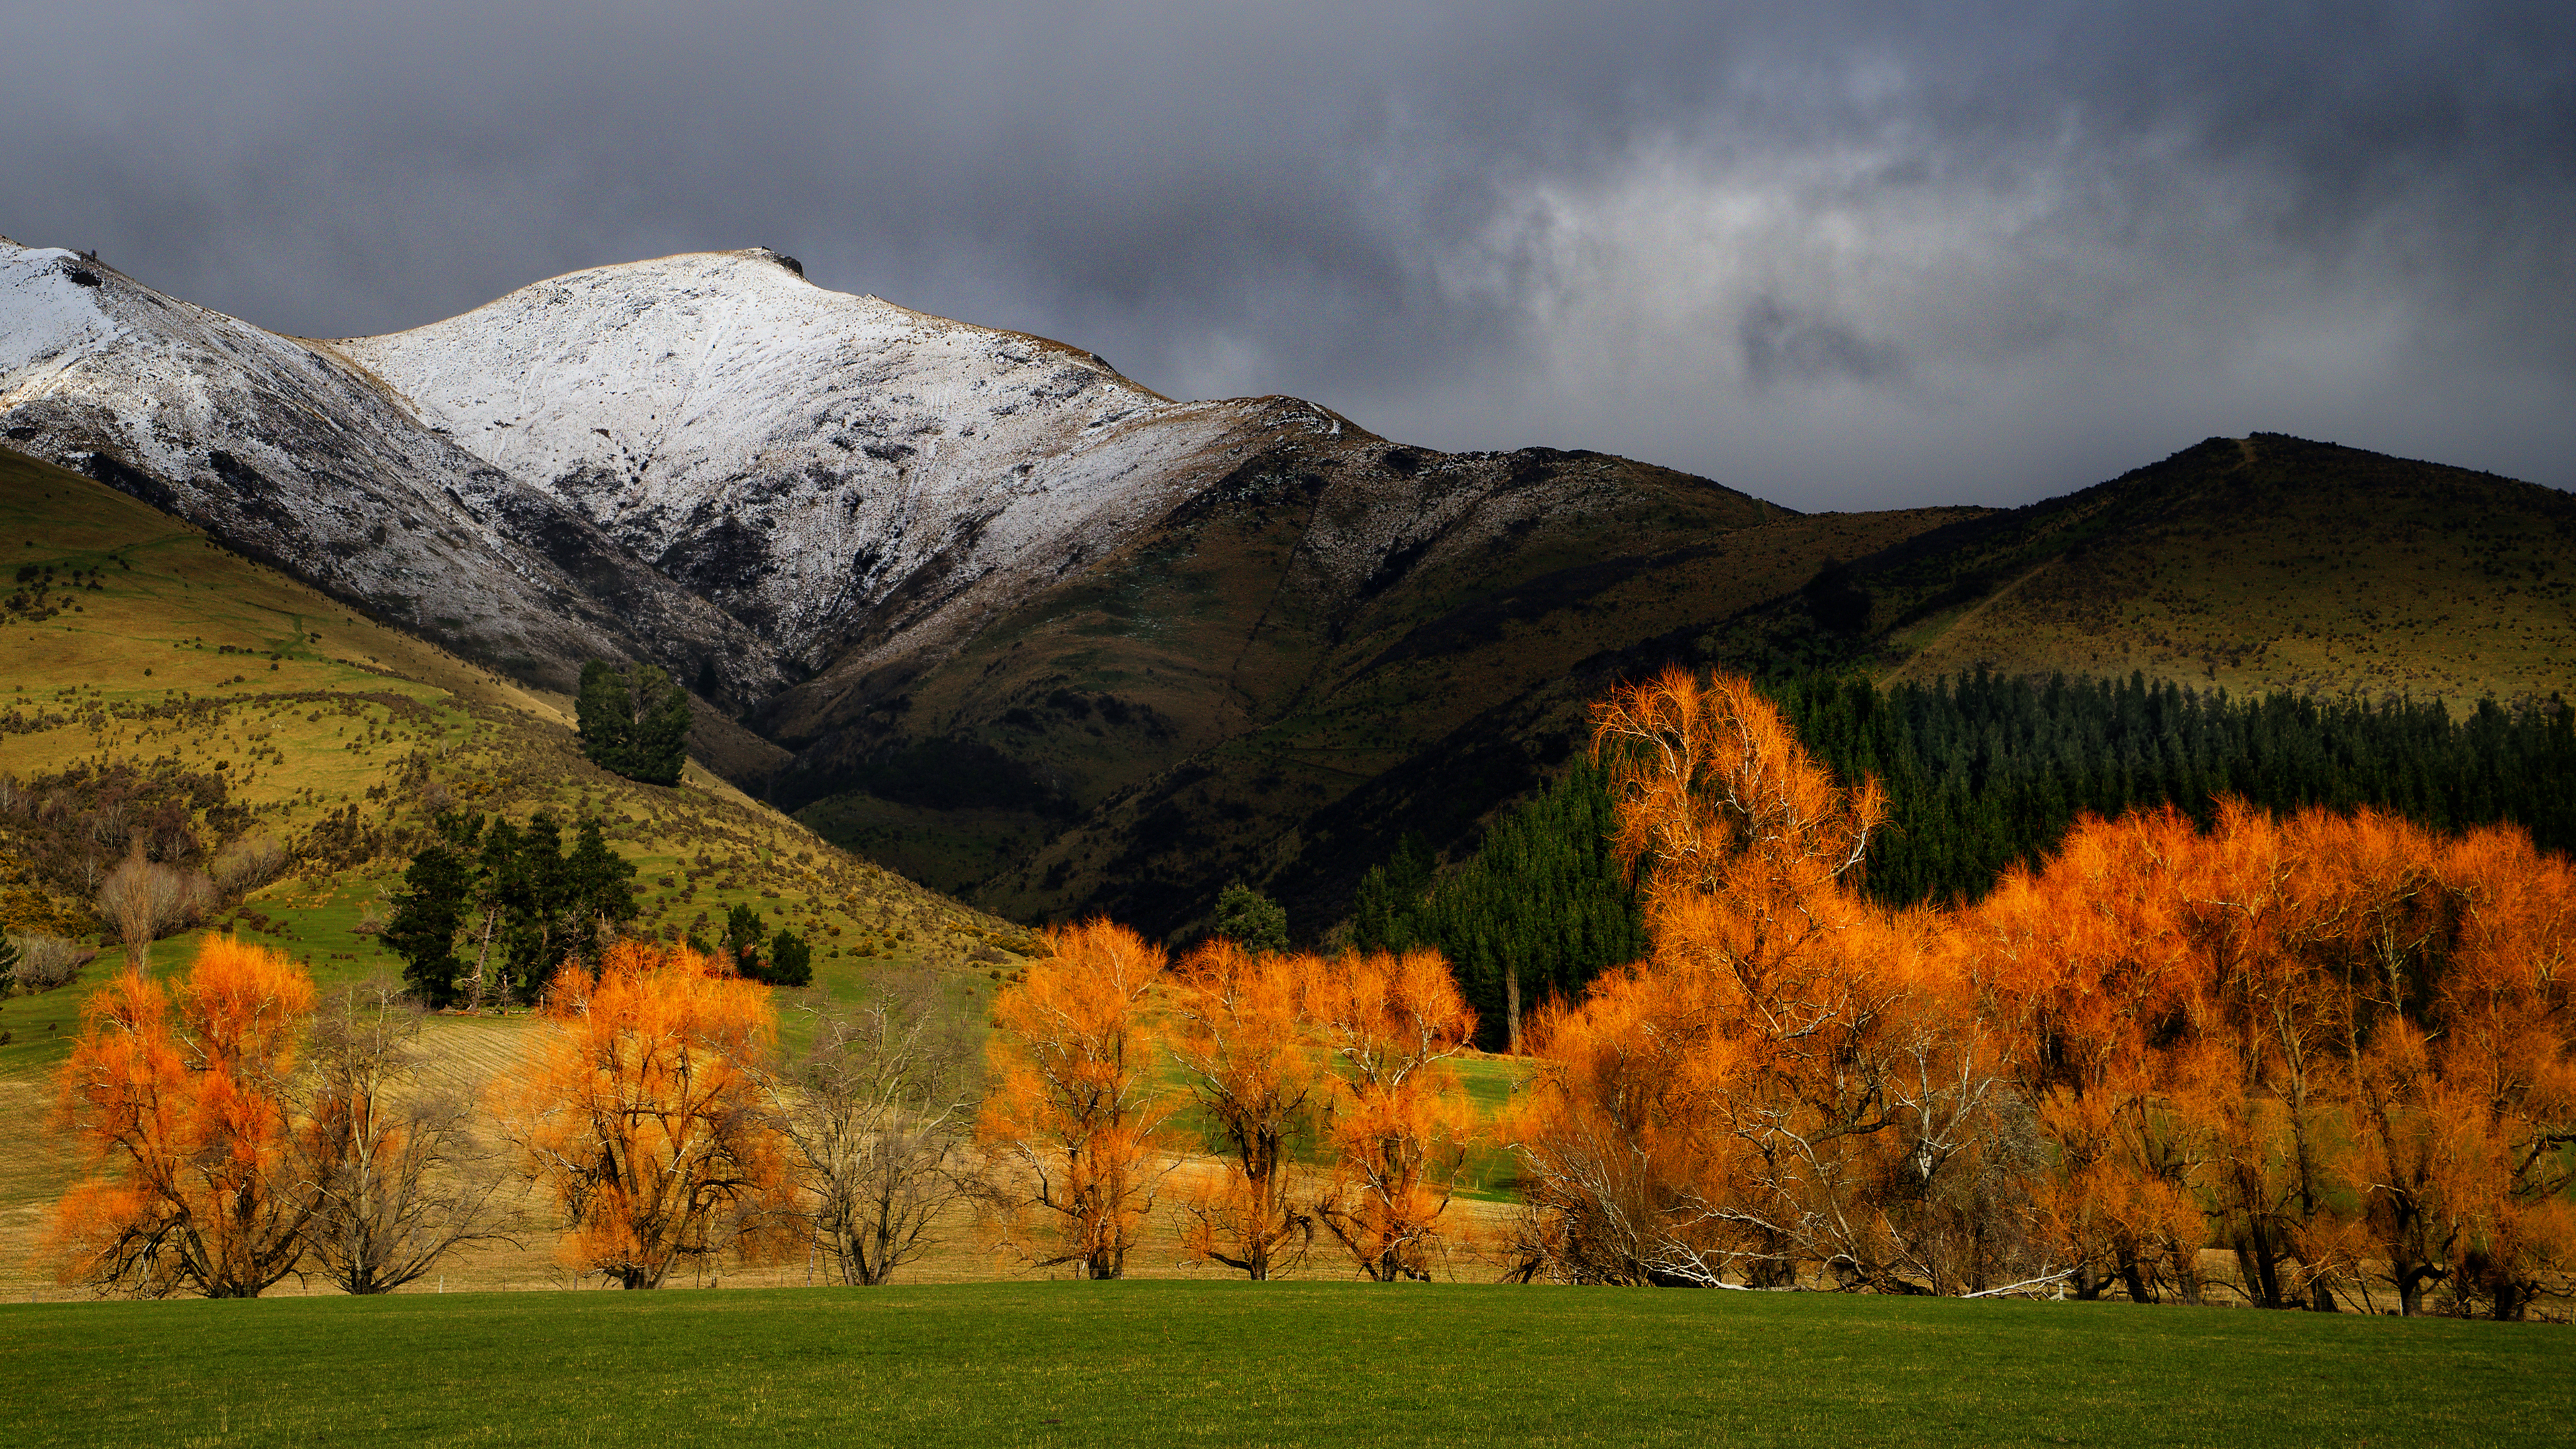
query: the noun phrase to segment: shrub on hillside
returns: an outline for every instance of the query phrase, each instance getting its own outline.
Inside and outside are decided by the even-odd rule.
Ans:
[[[16,957],[8,969],[8,980],[18,989],[33,993],[50,990],[69,984],[78,977],[80,967],[98,954],[61,937],[39,933],[10,935],[6,938]]]
[[[98,913],[122,943],[130,963],[140,970],[151,942],[197,921],[217,898],[213,884],[205,874],[146,859],[137,851],[108,873],[100,885],[97,900]]]
[[[283,847],[270,837],[258,836],[238,840],[225,847],[216,857],[210,873],[217,889],[228,895],[245,893],[273,881],[285,868],[288,858]]]

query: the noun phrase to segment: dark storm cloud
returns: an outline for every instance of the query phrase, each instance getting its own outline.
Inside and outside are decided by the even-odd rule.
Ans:
[[[2571,485],[2576,420],[2576,34],[2558,5],[2063,5],[948,6],[258,7],[256,17],[99,5],[0,14],[11,62],[12,165],[0,171],[0,229],[22,241],[93,247],[145,281],[284,331],[338,336],[425,323],[562,269],[682,250],[767,243],[800,256],[818,283],[1079,342],[1173,395],[1294,391],[1404,439],[1447,447],[1586,446],[1692,468],[1804,507],[2020,499],[2084,484],[2213,433],[2286,430]]]

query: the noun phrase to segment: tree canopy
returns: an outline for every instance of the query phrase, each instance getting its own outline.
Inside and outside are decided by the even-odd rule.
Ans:
[[[1231,883],[1220,893],[1210,927],[1210,936],[1231,941],[1254,954],[1285,952],[1289,943],[1287,918],[1284,908],[1266,895],[1238,880]]]
[[[639,914],[632,886],[634,865],[608,847],[596,816],[583,819],[571,852],[563,851],[560,824],[550,812],[539,811],[524,828],[498,816],[450,813],[438,817],[434,839],[414,856],[382,940],[405,961],[403,979],[427,1006],[437,1007],[495,999],[534,1001],[565,960],[595,963],[608,931]]]
[[[624,669],[594,658],[583,667],[576,703],[577,730],[585,756],[605,769],[640,782],[668,786],[677,785],[684,769],[693,708],[688,693],[657,665],[643,664]]]

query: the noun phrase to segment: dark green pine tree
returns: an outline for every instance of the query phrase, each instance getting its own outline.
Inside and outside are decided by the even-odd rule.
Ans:
[[[577,733],[584,755],[602,768],[621,775],[630,775],[634,768],[634,719],[625,673],[602,660],[592,659],[583,666],[576,701]]]
[[[764,929],[759,913],[748,904],[736,903],[731,907],[727,917],[723,946],[728,962],[739,975],[759,980],[761,972],[760,954],[764,935]]]
[[[1352,945],[1364,950],[1433,946],[1449,958],[1463,993],[1479,1014],[1479,1039],[1495,1047],[1514,1047],[1518,1019],[1550,998],[1571,997],[1602,971],[1640,958],[1646,945],[1639,892],[1609,846],[1617,824],[1604,776],[1585,760],[1540,795],[1509,812],[1489,830],[1476,855],[1446,878],[1433,879],[1428,853],[1408,837],[1390,860],[1364,878],[1352,925]]]
[[[514,823],[496,815],[481,832],[469,900],[471,938],[461,956],[470,956],[464,989],[475,1006],[486,998],[506,1000],[508,989],[507,965],[522,831]]]
[[[539,811],[519,834],[518,848],[506,868],[503,891],[508,918],[503,933],[508,984],[518,999],[533,1002],[538,998],[569,951],[573,932],[568,870],[562,849],[560,824],[550,812]]]
[[[798,988],[809,986],[812,980],[810,945],[790,929],[781,927],[771,939],[767,971],[760,977],[771,985]]]
[[[687,763],[687,742],[692,723],[692,705],[688,693],[657,666],[647,664],[638,668],[634,688],[637,706],[631,779],[663,786],[677,786]]]
[[[1351,931],[1352,945],[1363,951],[1402,951],[1418,944],[1417,925],[1433,882],[1434,862],[1418,835],[1408,832],[1400,837],[1394,854],[1383,864],[1369,868],[1355,897]]]
[[[640,915],[632,883],[637,870],[633,862],[608,849],[599,819],[594,816],[583,819],[574,848],[565,860],[564,875],[572,920],[571,954],[593,968],[597,967],[603,939],[616,928]]]
[[[687,741],[693,718],[690,695],[659,666],[646,663],[622,670],[598,659],[585,663],[576,700],[577,729],[585,756],[603,768],[639,782],[668,786],[677,785],[685,769]]]
[[[1219,895],[1209,929],[1210,935],[1230,940],[1250,953],[1271,954],[1287,951],[1289,940],[1286,910],[1267,896],[1238,880],[1229,884]]]
[[[498,816],[442,815],[432,842],[415,855],[383,940],[407,962],[404,975],[424,1001],[435,1006],[486,1000],[535,1000],[567,958],[596,965],[604,937],[640,913],[633,891],[634,864],[609,849],[597,817],[583,820],[571,853],[563,851],[561,826],[551,812],[539,811],[524,828]]]
[[[420,850],[405,872],[405,891],[397,897],[394,914],[381,933],[381,942],[403,960],[402,979],[422,1003],[434,1009],[455,1004],[459,977],[465,968],[455,951],[458,932],[468,920],[475,875],[474,859],[443,838]]]

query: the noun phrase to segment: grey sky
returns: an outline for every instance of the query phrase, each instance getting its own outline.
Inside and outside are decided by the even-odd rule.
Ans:
[[[284,331],[339,336],[422,324],[564,269],[693,249],[773,244],[824,285],[1081,343],[1168,394],[1298,393],[1398,439],[1450,448],[1591,447],[1687,468],[1802,508],[2022,501],[2091,483],[2212,434],[2280,430],[2576,487],[2576,33],[2563,4],[1948,4],[951,6],[418,4],[406,7],[73,5],[0,3],[13,157],[0,171],[0,231],[23,242],[88,247],[152,285]]]

